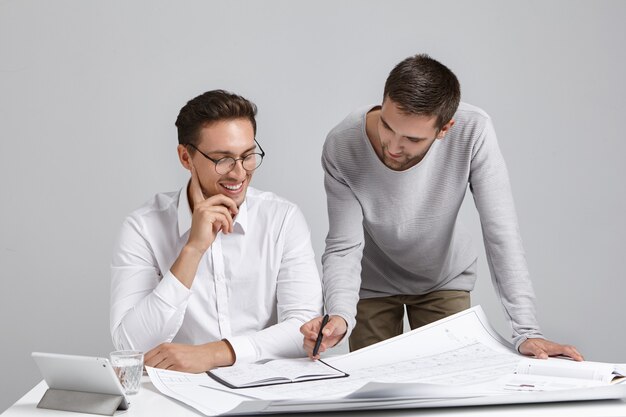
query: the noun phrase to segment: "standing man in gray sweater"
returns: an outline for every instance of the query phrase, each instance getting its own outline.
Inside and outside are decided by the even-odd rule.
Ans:
[[[493,283],[513,328],[513,341],[519,352],[540,358],[563,354],[579,361],[583,358],[574,347],[547,341],[542,335],[535,316],[534,295],[524,254],[506,166],[499,149],[490,117],[479,108],[460,102],[460,85],[455,75],[445,66],[426,55],[416,55],[401,62],[391,72],[385,85],[382,105],[372,105],[356,110],[330,132],[325,143],[322,156],[329,217],[329,230],[322,262],[326,311],[332,316],[323,331],[324,337],[319,352],[333,346],[349,334],[350,350],[355,350],[402,333],[405,305],[411,329],[419,327],[471,307],[469,293],[475,285],[477,256],[469,235],[458,222],[458,214],[469,184],[480,216],[486,252]],[[321,323],[321,317],[303,324],[304,346],[311,357]]]

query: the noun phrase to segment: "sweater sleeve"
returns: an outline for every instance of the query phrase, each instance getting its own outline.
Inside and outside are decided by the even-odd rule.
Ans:
[[[327,314],[342,316],[348,325],[348,331],[343,341],[347,339],[355,325],[356,308],[359,297],[361,264],[364,242],[362,223],[363,217],[361,206],[353,192],[343,179],[334,163],[332,153],[327,142],[322,153],[322,165],[325,176],[325,189],[327,196],[327,203],[329,222],[329,231],[327,235],[325,251],[322,257],[324,298]]]
[[[487,117],[485,127],[473,147],[469,183],[480,218],[487,259],[494,286],[513,330],[513,339],[516,348],[529,337],[543,337],[536,318],[534,292],[530,278],[520,233],[507,169],[499,148],[491,120]]]

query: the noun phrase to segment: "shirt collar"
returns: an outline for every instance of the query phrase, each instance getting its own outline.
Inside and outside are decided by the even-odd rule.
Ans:
[[[179,237],[182,237],[186,232],[190,230],[192,221],[192,214],[188,198],[187,190],[188,184],[180,189],[177,209],[178,213],[178,225]],[[233,232],[238,233],[245,234],[247,227],[248,220],[247,199],[244,199],[244,201],[239,208],[239,211],[234,220]]]

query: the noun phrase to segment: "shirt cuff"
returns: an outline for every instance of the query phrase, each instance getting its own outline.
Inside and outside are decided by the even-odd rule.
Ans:
[[[236,336],[238,337],[228,338],[227,340],[233,348],[235,355],[235,364],[240,363],[250,363],[258,361],[258,355],[255,347],[252,342],[250,337],[246,336]]]
[[[157,286],[154,291],[155,295],[157,296],[166,303],[173,307],[177,308],[188,300],[192,291],[182,284],[169,270],[164,276],[160,283]]]

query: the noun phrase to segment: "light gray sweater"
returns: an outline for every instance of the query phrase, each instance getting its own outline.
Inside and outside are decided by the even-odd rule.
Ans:
[[[329,133],[324,146],[322,158],[329,217],[329,232],[326,239],[326,249],[322,259],[326,310],[347,320],[349,331],[354,327],[357,299],[403,294],[422,294],[437,290],[472,290],[475,283],[477,254],[468,232],[458,223],[458,213],[469,183],[480,218],[488,262],[494,286],[512,326],[514,342],[517,348],[527,337],[542,337],[535,315],[534,296],[521,239],[506,166],[498,146],[490,116],[478,108],[462,102],[454,117],[455,123],[444,139],[435,141],[423,159],[416,165],[404,171],[394,171],[385,166],[377,156],[366,134],[366,115],[374,106],[363,107],[349,115]]]

